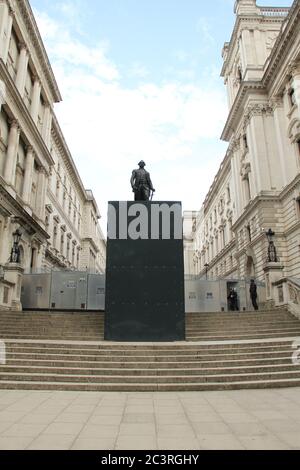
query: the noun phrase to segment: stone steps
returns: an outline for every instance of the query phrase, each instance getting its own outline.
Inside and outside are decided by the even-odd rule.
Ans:
[[[0,389],[46,390],[123,391],[172,391],[231,390],[247,388],[259,388],[300,386],[300,365],[294,365],[292,361],[294,338],[300,337],[300,322],[285,311],[261,312],[226,313],[187,315],[186,323],[187,341],[170,343],[107,343],[103,341],[104,316],[100,314],[67,314],[31,313],[9,315],[0,313],[0,337],[6,338],[6,365],[0,365]]]
[[[7,365],[0,366],[0,388],[51,390],[129,390],[211,390],[245,388],[257,388],[271,386],[291,386],[300,384],[300,366],[292,365],[292,340],[267,343],[254,342],[238,344],[194,345],[190,343],[178,344],[178,348],[172,344],[154,345],[107,344],[80,345],[53,343],[49,344],[7,343]]]

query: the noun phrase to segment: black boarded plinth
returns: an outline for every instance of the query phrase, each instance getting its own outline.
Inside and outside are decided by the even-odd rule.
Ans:
[[[149,215],[149,239],[119,239],[124,237],[124,204],[129,210],[136,203],[132,202],[124,203],[121,210],[118,202],[109,202],[110,207],[108,217],[107,261],[106,276],[106,303],[105,326],[105,341],[146,342],[181,341],[185,340],[184,280],[183,242],[182,235],[182,222],[181,218],[181,239],[174,239],[174,218],[171,217],[171,239],[163,239],[162,222],[159,228],[159,239],[151,239],[151,210],[153,205],[162,204],[172,207],[174,202],[145,202],[139,203],[147,208]],[[120,209],[122,213],[123,229],[119,230]],[[116,235],[111,228],[115,223],[117,219]],[[129,216],[127,222],[127,228],[134,218]],[[145,234],[145,227],[140,227]]]

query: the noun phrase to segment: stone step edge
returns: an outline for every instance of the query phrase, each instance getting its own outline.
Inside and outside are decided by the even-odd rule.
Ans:
[[[253,376],[258,377],[266,375],[275,375],[279,376],[292,375],[299,375],[299,381],[300,379],[300,370],[298,369],[293,372],[291,371],[280,371],[272,373],[264,372],[256,372],[252,374],[242,374],[227,374],[222,377],[222,374],[210,375],[193,375],[190,377],[194,379],[213,378],[224,378],[225,381],[229,378],[248,376]],[[65,377],[72,378],[76,379],[81,377],[86,379],[89,378],[97,378],[98,380],[109,377],[106,375],[103,376],[99,375],[84,375],[84,376],[73,374],[65,374]],[[17,375],[19,375],[20,379],[26,377],[30,378],[41,377],[50,377],[50,374],[36,373],[21,373]],[[150,379],[154,377],[145,375],[143,376],[135,375],[132,376],[126,376],[127,379],[132,379],[134,380],[140,377],[144,379]],[[171,375],[165,377],[169,379],[183,380],[187,376],[177,375]],[[6,376],[14,376],[17,374],[12,372],[13,373],[2,371],[4,372],[0,372],[0,385],[1,383],[1,377]],[[63,374],[51,374],[51,377],[55,378],[59,378]],[[114,379],[119,379],[121,380],[124,376],[113,375]],[[158,378],[163,378],[163,376],[155,376]]]
[[[174,371],[174,377],[181,377],[181,371],[183,376],[187,375],[183,372],[192,371],[199,371],[199,376],[206,375],[207,372],[221,372],[227,375],[228,371],[232,371],[231,375],[235,375],[235,371],[246,371],[245,375],[252,371],[256,374],[258,369],[270,369],[271,373],[273,369],[276,372],[290,372],[289,368],[294,368],[295,371],[300,372],[300,365],[293,365],[292,360],[291,360],[290,364],[276,364],[254,365],[244,365],[225,367],[222,366],[218,367],[195,367],[190,369],[188,368],[171,368],[166,369],[158,367],[153,369],[145,368],[141,367],[136,369],[124,368],[113,368],[115,369],[92,367],[62,367],[54,366],[14,365],[8,364],[4,365],[0,365],[0,373],[7,373],[7,369],[14,369],[9,373],[16,373],[12,371],[21,369],[23,370],[18,372],[21,374],[27,374],[26,371],[33,370],[33,374],[39,375],[40,371],[51,375],[52,370],[59,371],[59,375],[65,373],[65,375],[80,376],[82,371],[89,372],[91,374],[85,373],[84,376],[90,376],[99,375],[92,372],[102,372],[113,371],[113,375],[117,377],[119,372],[125,372],[129,374],[131,371],[133,376],[136,375],[135,372],[148,372],[151,370],[154,372],[161,373]],[[287,371],[279,371],[276,369],[285,367]],[[108,374],[103,374],[107,376]]]
[[[85,335],[90,336],[104,332],[104,328],[100,328],[96,327],[92,328],[86,328],[72,329],[68,327],[49,326],[43,327],[39,326],[31,327],[27,324],[22,326],[23,335],[26,332],[39,333],[66,334],[76,336],[81,336]],[[288,330],[300,330],[300,322],[292,323],[291,324],[284,322],[283,324],[261,325],[240,325],[239,327],[233,328],[227,327],[222,329],[222,333],[227,333],[236,334],[244,332],[246,333],[256,331],[259,326],[260,332],[274,332]],[[220,332],[220,328],[215,326],[210,328],[203,328],[201,325],[193,328],[190,327],[186,328],[186,333],[190,335],[193,333],[200,333],[203,335],[206,333],[214,334]],[[20,325],[1,325],[0,330],[1,334],[8,332],[15,332],[20,329]]]
[[[217,390],[221,391],[228,390],[257,389],[276,389],[300,387],[300,379],[274,379],[276,380],[254,381],[228,382],[224,383],[216,382],[196,384],[189,383],[185,384],[170,383],[166,384],[137,384],[119,383],[105,384],[81,383],[47,382],[49,383],[39,382],[28,382],[6,381],[0,382],[0,389],[15,390],[45,390],[78,391],[107,391],[132,392],[136,391],[141,392],[153,392],[160,391],[164,392],[173,391],[212,391]]]
[[[170,346],[176,347],[177,346],[188,346],[192,343],[187,341],[161,342],[127,342],[97,341],[83,341],[49,340],[45,339],[45,340],[38,339],[38,340],[11,338],[5,338],[5,342],[11,344],[29,344],[54,345],[52,344],[61,345],[76,345],[83,346],[81,345],[102,346],[121,346],[125,347],[130,346],[134,347],[145,346],[153,347]],[[276,344],[280,343],[284,344],[293,342],[300,339],[299,336],[291,336],[287,337],[270,338],[254,339],[227,340],[219,341],[198,341],[192,342],[193,346],[225,345],[238,344],[267,344],[271,343]]]
[[[296,349],[290,343],[290,347],[280,346],[268,348],[265,346],[261,348],[257,346],[247,348],[211,349],[171,350],[166,349],[164,350],[125,350],[77,349],[43,348],[41,349],[29,348],[16,348],[10,349],[6,348],[6,356],[24,356],[26,359],[27,355],[44,357],[63,356],[71,359],[77,357],[84,358],[88,358],[92,357],[96,358],[100,361],[106,357],[125,358],[130,358],[135,359],[139,357],[147,358],[154,357],[162,359],[166,357],[171,358],[176,358],[193,357],[191,358],[211,357],[215,356],[216,359],[222,356],[233,356],[233,357],[249,355],[250,357],[254,355],[260,355],[265,356],[277,354],[286,354]]]
[[[242,330],[240,333],[236,332],[226,334],[226,332],[223,333],[218,330],[215,332],[210,331],[208,332],[203,332],[200,328],[199,332],[196,331],[186,334],[186,337],[191,339],[200,337],[205,338],[214,338],[214,340],[225,338],[234,339],[255,339],[266,338],[270,335],[280,335],[281,332],[283,337],[287,337],[284,335],[295,336],[300,336],[300,327],[298,328],[292,328],[272,330],[268,330],[257,333],[254,329],[244,334],[245,330]],[[12,330],[2,332],[0,328],[0,334],[2,338],[9,337],[6,339],[37,339],[44,336],[47,339],[52,340],[65,338],[71,341],[89,341],[85,338],[94,338],[90,341],[97,340],[97,339],[103,337],[103,332],[97,330],[93,333],[85,333],[78,334],[70,332],[70,334],[64,334],[64,332],[56,333],[49,331],[34,331],[33,333],[25,332],[25,333],[13,331]]]
[[[205,360],[199,357],[199,361],[180,361],[178,357],[178,362],[174,361],[145,361],[137,362],[136,360],[123,362],[124,361],[94,361],[88,360],[80,361],[76,360],[46,359],[32,359],[24,358],[20,359],[16,358],[9,358],[9,363],[4,364],[11,366],[21,367],[23,362],[29,362],[28,366],[35,367],[35,363],[42,363],[44,362],[54,364],[52,363],[71,364],[92,364],[93,366],[99,364],[105,364],[109,366],[113,366],[120,365],[120,371],[124,368],[128,369],[131,367],[124,367],[133,364],[143,366],[145,363],[152,366],[167,365],[174,369],[174,363],[182,365],[193,366],[193,368],[200,368],[200,365],[207,364],[224,364],[247,363],[260,365],[257,363],[271,361],[269,362],[291,361],[291,351],[289,351],[289,355],[281,357],[261,358],[253,358],[237,359]],[[55,367],[60,368],[56,365],[55,364],[47,367]],[[65,367],[72,368],[72,366],[62,366]],[[92,369],[92,366],[88,367]]]
[[[187,337],[186,342],[192,344],[201,342],[210,343],[219,343],[223,341],[228,341],[237,342],[243,340],[253,340],[255,341],[269,339],[273,339],[273,340],[285,338],[295,338],[295,340],[300,340],[300,334],[296,335],[291,332],[282,337],[277,334],[267,335],[254,336],[256,335],[247,335],[242,337],[238,336],[232,336],[228,338],[228,336],[211,337],[203,336]],[[20,335],[17,337],[8,337],[0,335],[0,342],[6,342],[9,340],[27,340],[32,341],[51,340],[55,342],[63,341],[76,342],[91,342],[89,343],[106,342],[102,337],[70,337],[70,339],[60,338],[62,337],[45,335],[46,336],[38,335],[33,336],[27,335]]]

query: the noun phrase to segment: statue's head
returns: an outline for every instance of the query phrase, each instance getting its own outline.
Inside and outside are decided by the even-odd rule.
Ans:
[[[140,168],[144,168],[146,165],[146,164],[143,160],[138,163],[138,164]]]

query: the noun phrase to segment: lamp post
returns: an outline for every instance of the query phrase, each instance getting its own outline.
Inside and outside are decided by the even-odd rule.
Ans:
[[[278,262],[278,258],[276,249],[273,239],[275,235],[275,232],[270,228],[266,234],[268,241],[268,254],[267,261],[271,263],[272,262]]]
[[[207,262],[204,266],[206,271],[206,281],[208,278],[208,273],[209,265]]]
[[[20,251],[19,244],[22,236],[22,232],[18,229],[13,233],[13,247],[11,251],[10,262],[13,263],[20,263]]]

